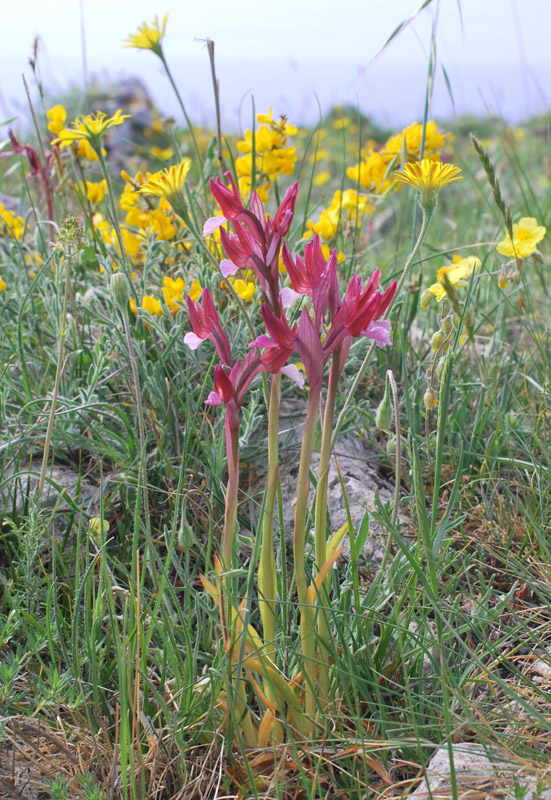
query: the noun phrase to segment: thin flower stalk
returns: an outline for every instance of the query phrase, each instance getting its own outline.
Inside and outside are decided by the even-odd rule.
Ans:
[[[358,387],[363,378],[375,346],[376,342],[374,341],[370,344],[363,361],[349,390],[342,408],[336,422],[331,443],[331,451],[333,450],[340,430],[343,424]],[[415,243],[405,263],[404,268],[397,284],[395,297],[399,297],[410,268],[426,236],[434,211],[434,209],[426,211],[423,207],[422,212],[422,222],[419,234]],[[383,321],[388,318],[392,304],[390,305],[383,316]]]
[[[314,607],[309,603],[307,595],[308,587],[306,572],[306,522],[310,484],[309,475],[315,432],[319,416],[320,402],[320,387],[310,391],[306,419],[302,439],[299,467],[293,544],[294,560],[294,572],[300,611],[300,633],[305,681],[305,711],[311,731],[313,731],[316,706],[315,683],[315,618]]]
[[[339,367],[340,353],[338,349],[334,354],[330,372],[323,417],[322,437],[318,481],[316,492],[314,525],[315,537],[315,561],[318,572],[327,560],[327,498],[332,436],[339,376],[341,371]],[[329,699],[329,677],[322,658],[319,667],[319,686],[322,706],[327,706]],[[329,626],[326,614],[321,609],[318,619],[318,626],[319,640],[322,645],[329,640]],[[322,587],[322,602],[329,580],[329,575]]]

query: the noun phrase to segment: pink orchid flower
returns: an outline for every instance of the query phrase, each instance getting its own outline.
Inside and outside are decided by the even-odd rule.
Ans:
[[[213,303],[209,290],[205,288],[202,295],[203,305],[198,301],[194,302],[188,295],[186,300],[193,332],[187,333],[184,337],[184,343],[194,351],[200,344],[207,339],[212,341],[222,362],[228,367],[232,365],[231,348],[228,337],[220,325],[219,318]]]

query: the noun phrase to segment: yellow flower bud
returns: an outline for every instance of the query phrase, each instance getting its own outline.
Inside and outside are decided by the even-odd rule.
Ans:
[[[431,344],[433,352],[437,352],[443,344],[444,340],[444,335],[442,331],[438,329],[433,335],[431,340]]]
[[[434,297],[433,293],[428,290],[425,290],[421,296],[420,304],[423,309],[426,309],[430,304]]]
[[[504,289],[507,287],[508,283],[506,275],[502,274],[501,273],[498,279],[498,285],[500,289]]]
[[[438,396],[436,392],[432,389],[428,389],[425,393],[423,399],[426,410],[429,411],[433,409],[438,403]]]

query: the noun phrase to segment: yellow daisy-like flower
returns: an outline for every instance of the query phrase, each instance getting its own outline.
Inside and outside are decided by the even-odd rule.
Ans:
[[[154,174],[142,185],[139,191],[141,193],[159,196],[168,201],[176,213],[181,217],[187,216],[186,202],[183,192],[185,181],[191,166],[191,162],[189,158],[184,158],[180,165],[175,165]]]
[[[165,15],[160,26],[157,14],[151,26],[144,21],[138,28],[138,34],[129,35],[127,40],[124,46],[144,50],[150,50],[162,58],[162,49],[161,42],[164,36],[168,14]]]
[[[547,232],[545,227],[538,224],[536,218],[530,217],[522,217],[518,223],[513,224],[513,240],[508,234],[496,247],[497,251],[502,255],[517,258],[524,258],[530,256],[537,248],[538,243],[541,241]]]
[[[53,144],[59,144],[60,148],[84,140],[90,143],[94,149],[98,149],[100,146],[99,142],[104,133],[109,129],[122,124],[130,115],[122,113],[122,109],[118,109],[113,116],[108,118],[104,112],[99,111],[76,119],[72,124],[72,128],[65,128],[60,131],[58,138],[53,140]]]
[[[396,180],[406,183],[418,189],[422,194],[428,192],[438,192],[445,185],[452,181],[462,179],[460,174],[461,169],[450,164],[446,164],[428,159],[424,159],[420,162],[406,163],[401,171],[395,173]]]
[[[439,303],[447,296],[446,288],[443,275],[448,283],[455,287],[467,286],[471,276],[481,265],[481,260],[474,256],[463,258],[456,256],[453,260],[453,265],[442,267],[437,274],[437,282],[430,286],[427,291],[433,294]],[[421,303],[425,307],[429,304]]]

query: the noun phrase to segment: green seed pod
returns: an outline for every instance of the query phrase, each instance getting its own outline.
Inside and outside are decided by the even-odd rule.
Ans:
[[[451,333],[453,329],[453,325],[452,320],[448,317],[446,317],[442,322],[442,331],[447,335]]]
[[[376,427],[380,430],[385,431],[389,431],[392,423],[392,412],[391,391],[389,379],[387,375],[385,383],[385,390],[383,398],[378,407],[376,412],[375,421]]]
[[[124,312],[126,311],[128,304],[130,293],[128,282],[123,273],[116,272],[111,275],[110,282],[112,294],[120,309]]]

